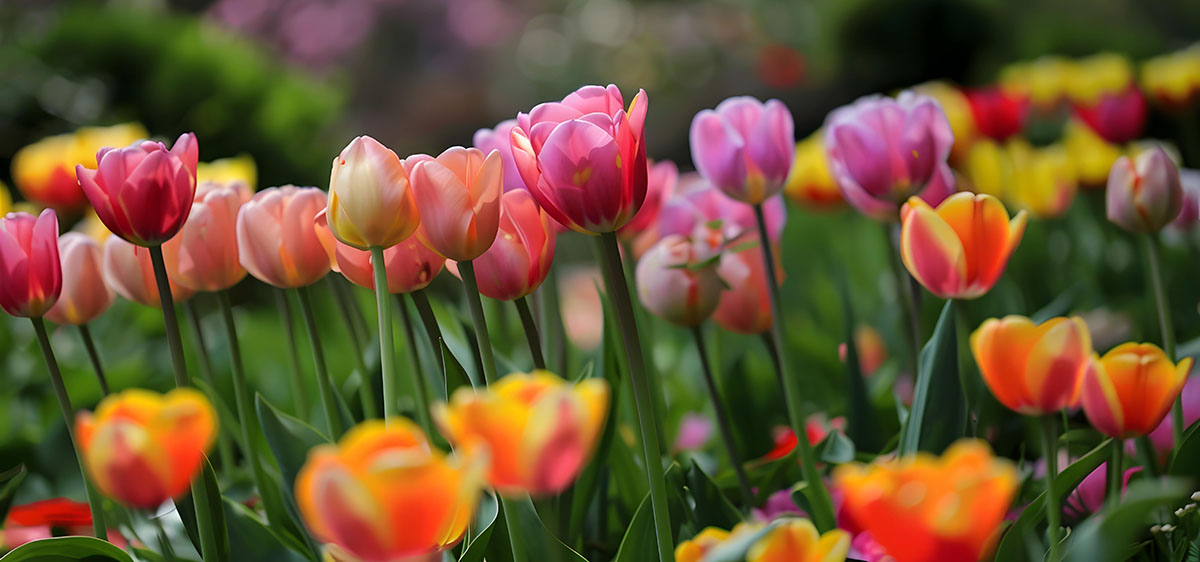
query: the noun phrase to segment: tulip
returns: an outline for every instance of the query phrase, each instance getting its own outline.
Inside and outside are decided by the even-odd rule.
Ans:
[[[761,507],[751,508],[751,514],[754,519],[761,522],[769,522],[782,517],[792,515],[801,516],[805,515],[797,505],[792,497],[790,488],[785,488],[772,493]]]
[[[1082,396],[1083,409],[1093,427],[1106,435],[1119,439],[1147,435],[1161,423],[1182,389],[1193,363],[1192,358],[1185,358],[1175,365],[1160,348],[1152,344],[1125,343],[1116,347],[1092,362],[1083,381]]]
[[[1146,101],[1136,86],[1131,85],[1123,91],[1103,93],[1095,101],[1075,103],[1075,114],[1100,136],[1109,142],[1120,144],[1134,140],[1140,136],[1147,117]]]
[[[253,157],[247,154],[242,154],[238,156],[214,160],[210,162],[199,162],[197,166],[197,181],[199,185],[209,181],[219,184],[235,182],[243,182],[252,193],[257,181],[257,168]]]
[[[106,283],[118,294],[128,300],[150,307],[159,308],[161,304],[150,256],[148,250],[130,243],[118,237],[110,237],[104,244],[103,273]],[[173,279],[169,279],[172,297],[176,303],[181,302],[192,296],[194,291],[178,283]]]
[[[1034,148],[1025,140],[1014,139],[1001,146],[990,140],[978,141],[971,149],[966,164],[966,173],[976,193],[985,193],[1008,201],[1037,217],[1052,218],[1062,215],[1074,200],[1077,185],[1074,167],[1066,149],[1060,146]]]
[[[765,103],[751,97],[743,96],[726,99],[713,110],[702,110],[693,118],[689,135],[692,159],[698,172],[732,199],[752,205],[760,204],[781,191],[791,169],[795,149],[794,128],[791,113],[783,103],[773,98]]]
[[[315,222],[316,215],[322,212],[326,203],[326,194],[318,188],[288,186],[268,188],[258,193],[238,211],[236,226],[237,254],[241,264],[252,276],[268,284],[285,289],[302,287],[315,283],[330,271],[331,261],[320,240]]]
[[[487,155],[493,151],[499,151],[503,170],[503,187],[505,192],[517,189],[526,189],[513,155],[511,140],[511,132],[517,125],[517,119],[509,119],[499,123],[492,129],[483,128],[476,131],[473,137],[473,146]]]
[[[1071,119],[1064,128],[1063,142],[1082,188],[1104,188],[1113,164],[1122,154],[1121,147],[1111,144],[1094,132],[1090,127],[1075,119]]]
[[[61,292],[62,286],[62,269],[59,257],[57,214],[48,208],[36,218],[26,213],[10,213],[0,220],[0,269],[6,273],[0,277],[0,307],[13,316],[39,318],[53,307]]]
[[[571,483],[587,463],[603,427],[608,409],[609,390],[604,379],[588,378],[576,383],[570,383],[547,371],[516,373],[505,376],[482,392],[465,386],[455,391],[447,403],[434,406],[434,418],[444,434],[456,448],[472,454],[476,451],[488,451],[492,460],[488,478],[492,487],[507,495],[523,494],[542,495],[559,492]]]
[[[198,192],[191,213],[183,227],[175,237],[163,244],[164,259],[169,278],[191,290],[214,292],[230,288],[246,276],[246,271],[240,264],[238,252],[239,245],[236,234],[237,216],[248,195],[233,184],[216,187],[210,187]]]
[[[769,299],[768,277],[761,249],[756,247],[736,248],[752,238],[743,238],[730,244],[731,249],[722,253],[717,269],[718,274],[727,287],[722,292],[713,318],[721,327],[732,332],[752,335],[764,333],[771,328],[773,316]],[[783,285],[783,270],[777,269],[777,283]],[[778,246],[772,249],[778,254]]]
[[[833,207],[842,202],[841,193],[831,171],[823,140],[824,134],[820,130],[796,144],[795,156],[791,170],[783,189],[785,194],[795,202],[820,209]]]
[[[746,562],[843,562],[846,558],[850,547],[851,539],[850,534],[840,529],[834,529],[823,534],[819,533],[810,520],[798,518],[787,518],[756,541],[746,553]]]
[[[731,536],[731,532],[714,527],[707,527],[691,538],[680,543],[674,550],[675,562],[702,562],[707,554],[721,545]],[[749,529],[736,529],[739,533]],[[747,524],[739,524],[742,526]]]
[[[92,480],[102,493],[129,507],[149,510],[157,507],[168,499],[179,497],[187,491],[191,480],[198,472],[217,434],[217,414],[211,403],[200,392],[187,388],[179,388],[162,395],[139,389],[132,389],[111,395],[101,401],[94,413],[80,412],[74,422],[85,466]]]
[[[556,234],[555,225],[546,212],[539,208],[528,191],[521,189],[505,193],[502,198],[498,234],[492,246],[473,261],[479,292],[487,297],[499,300],[513,300],[527,296],[537,289],[546,278],[554,258]],[[457,268],[453,271],[458,275]]]
[[[1028,318],[1019,316],[1008,316],[1002,319],[988,319],[970,336],[970,346],[984,381],[998,400],[1008,408],[1025,415],[1043,415],[1078,406],[1084,377],[1090,363],[1091,339],[1086,324],[1078,317],[1051,319],[1039,325]]]
[[[876,541],[898,562],[973,562],[984,558],[992,548],[1019,483],[1017,470],[1009,460],[995,457],[982,441],[962,440],[952,445],[940,458],[924,452],[896,460],[877,461],[869,465],[851,463],[838,466],[833,473],[834,485],[844,499],[844,506],[852,520],[872,534]]]
[[[76,232],[68,232],[59,237],[58,246],[61,259],[63,275],[62,290],[58,300],[46,315],[50,320],[59,324],[82,325],[91,321],[107,310],[115,298],[114,292],[105,282],[103,276],[103,252],[98,244],[86,235]]]
[[[946,116],[952,130],[954,141],[951,151],[950,161],[955,162],[961,161],[966,155],[980,135],[977,129],[971,106],[962,89],[946,82],[934,81],[917,85],[911,89],[916,93],[931,97],[937,101]],[[1015,92],[1005,89],[1011,95],[1020,95]]]
[[[416,235],[425,245],[446,258],[462,261],[476,258],[492,245],[499,224],[502,170],[499,152],[494,150],[487,155],[475,148],[451,147],[435,158],[422,154],[409,157],[402,162],[410,177],[412,191],[421,219]]]
[[[598,287],[603,288],[603,281],[599,269],[595,267],[574,267],[561,274],[558,290],[561,296],[562,316],[563,327],[567,337],[575,346],[586,352],[590,352],[599,347],[603,337],[603,326],[595,320],[603,314],[604,310]]]
[[[644,124],[648,101],[644,90],[640,90],[626,110],[619,90],[615,85],[583,87],[564,98],[561,102],[540,104],[529,112],[517,115],[518,126],[511,131],[513,156],[523,181],[538,203],[553,218],[565,227],[584,233],[595,234],[614,232],[623,226],[635,215],[645,199],[647,190],[647,169],[644,140]]]
[[[968,90],[965,93],[977,130],[985,136],[997,141],[1003,141],[1021,132],[1029,109],[1028,98],[999,87],[988,87]]]
[[[6,215],[13,210],[13,203],[11,193],[7,185],[2,181],[0,181],[0,216]]]
[[[147,141],[136,142],[123,149],[101,148],[95,156],[99,166],[94,170],[77,164],[76,171],[79,182],[101,221],[115,234],[136,245],[149,247],[161,244],[175,235],[189,216],[195,193],[198,150],[195,134],[186,133],[180,136],[169,151],[162,143]]]
[[[870,376],[883,365],[888,356],[885,342],[877,330],[868,325],[858,325],[854,331],[854,340],[859,362],[859,369],[863,376]],[[838,348],[839,358],[845,363],[847,352],[846,343],[841,343]]]
[[[1067,496],[1063,507],[1064,515],[1071,521],[1081,522],[1089,516],[1100,511],[1104,504],[1108,488],[1108,463],[1105,462],[1088,474],[1071,494]],[[1125,470],[1122,479],[1121,491],[1127,488],[1131,477],[1143,469],[1139,466]]]
[[[648,170],[647,193],[642,206],[630,221],[617,232],[624,239],[631,239],[645,232],[652,230],[658,221],[661,210],[665,202],[674,195],[679,177],[678,167],[673,162],[666,160],[651,164]]]
[[[389,294],[409,293],[426,287],[443,268],[446,260],[413,237],[383,250]],[[333,269],[356,285],[374,290],[373,259],[370,252],[357,249],[335,239],[330,235],[326,215],[322,213],[316,216],[317,234]]]
[[[14,155],[12,165],[13,178],[17,188],[25,199],[54,209],[65,214],[74,214],[86,207],[88,201],[76,177],[75,165],[80,164],[90,167],[96,167],[96,151],[106,146],[125,146],[147,136],[143,127],[135,122],[108,127],[86,127],[72,133],[48,137],[23,148]]]
[[[1184,427],[1190,427],[1200,419],[1200,377],[1188,377],[1180,394],[1180,400],[1184,415]],[[1156,451],[1165,459],[1165,455],[1174,448],[1175,444],[1172,428],[1172,420],[1168,416],[1148,435]]]
[[[685,413],[680,422],[678,432],[672,447],[672,452],[695,451],[703,448],[710,439],[713,429],[713,425],[709,417],[701,413]]]
[[[1200,170],[1179,169],[1182,192],[1181,212],[1171,224],[1178,229],[1191,229],[1200,219]]]
[[[818,412],[809,415],[805,422],[805,433],[809,444],[815,446],[824,440],[833,431],[844,433],[847,419],[839,416],[831,420],[823,413]],[[766,460],[776,460],[789,456],[798,444],[795,433],[788,426],[776,426],[773,431],[774,447],[762,458]]]
[[[963,192],[951,196],[934,210],[919,198],[912,198],[902,211],[903,218],[900,243],[903,263],[916,280],[937,297],[952,299],[973,299],[983,295],[993,286],[1003,272],[1009,257],[1020,241],[1025,228],[1025,212],[1020,212],[1010,220],[1005,206],[992,196]]]
[[[1194,46],[1147,60],[1142,63],[1141,86],[1163,107],[1177,111],[1191,107],[1200,91],[1200,46]]]
[[[56,536],[81,536],[90,534],[93,530],[92,525],[93,520],[88,503],[72,501],[66,498],[56,497],[12,506],[0,530],[0,551],[11,550],[34,540],[46,539]],[[125,542],[122,536],[114,528],[107,531],[107,540],[120,548],[124,548]]]
[[[338,240],[357,249],[366,250],[373,246],[389,248],[409,238],[419,228],[420,220],[408,173],[395,153],[369,136],[359,136],[347,145],[333,162],[328,195],[328,227]]]
[[[431,446],[423,432],[408,419],[396,418],[386,425],[381,420],[369,420],[348,431],[337,444],[320,445],[312,449],[295,482],[295,494],[300,513],[314,537],[363,561],[391,561],[449,549],[464,536],[480,494],[481,474],[478,457],[447,457]]]
[[[677,193],[665,202],[660,212],[656,232],[659,238],[675,234],[692,237],[699,229],[708,225],[718,225],[725,240],[731,240],[755,233],[756,223],[753,207],[730,198],[698,175],[686,174],[680,180],[680,188]],[[778,243],[786,222],[786,207],[780,195],[768,200],[762,205],[769,237]]]
[[[1004,68],[1000,74],[1000,84],[1005,90],[1028,97],[1033,105],[1043,111],[1051,109],[1059,103],[1067,94],[1069,76],[1075,73],[1078,65],[1075,61],[1057,56],[1045,56],[1035,60],[1011,64]]]
[[[697,326],[705,321],[717,308],[723,288],[721,279],[712,262],[704,263],[705,258],[690,239],[677,235],[672,235],[662,239],[639,260],[636,270],[636,277],[639,299],[649,311],[668,322],[687,327]]]
[[[905,91],[896,99],[878,96],[868,96],[831,112],[825,122],[825,140],[834,175],[846,201],[866,215],[877,220],[893,220],[901,204],[911,196],[919,194],[931,205],[935,205],[955,190],[953,174],[946,162],[954,137],[945,115],[936,101],[930,97]]]
[[[1068,96],[1073,102],[1087,104],[1095,102],[1107,94],[1119,93],[1129,88],[1133,83],[1133,66],[1127,57],[1113,53],[1101,53],[1076,60],[1063,75],[1063,82]]]
[[[1182,185],[1178,168],[1161,147],[1155,147],[1137,156],[1135,160],[1123,156],[1114,163],[1108,179],[1106,198],[1108,219],[1125,230],[1136,233],[1156,233],[1176,218],[1181,212],[1183,197]]]

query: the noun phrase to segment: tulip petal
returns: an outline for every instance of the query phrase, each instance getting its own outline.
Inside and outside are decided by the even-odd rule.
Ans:
[[[1054,318],[1038,327],[1043,332],[1037,343],[1030,349],[1024,371],[1026,387],[1033,401],[1032,406],[1037,413],[1050,413],[1078,405],[1082,381],[1091,349],[1091,341],[1087,326],[1080,318]]]
[[[901,233],[901,248],[902,260],[913,277],[931,292],[942,298],[952,298],[960,296],[965,292],[967,277],[967,260],[963,246],[954,229],[921,200],[914,198],[909,201],[910,210],[903,222]]]
[[[1032,400],[1023,375],[1027,366],[1030,352],[1043,332],[1027,318],[1019,316],[1009,316],[1002,319],[988,319],[971,335],[970,345],[981,375],[988,387],[999,401],[1013,411],[1025,411]]]
[[[719,188],[727,192],[742,192],[746,175],[746,162],[742,152],[746,141],[719,113],[711,110],[703,110],[696,115],[692,122],[689,135],[693,163],[698,171]]]

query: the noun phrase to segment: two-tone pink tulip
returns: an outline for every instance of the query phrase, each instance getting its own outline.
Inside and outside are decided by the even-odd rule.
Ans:
[[[702,110],[693,118],[689,136],[693,163],[701,174],[732,199],[753,205],[760,204],[781,191],[788,177],[795,154],[794,126],[791,113],[783,103],[774,99],[764,103],[754,98],[744,96],[726,99],[713,110]]]
[[[236,183],[218,184],[210,182],[204,189],[199,190],[188,219],[177,235],[163,244],[164,259],[169,278],[194,291],[218,291],[230,288],[246,276],[246,270],[240,265],[236,232],[237,217],[243,203],[249,199],[247,189]]]
[[[59,297],[62,287],[62,271],[59,255],[57,214],[52,210],[46,209],[37,217],[22,212],[10,213],[0,220],[0,271],[5,272],[0,277],[0,307],[13,316],[33,318],[40,318],[52,308]]]
[[[79,232],[67,232],[59,237],[58,246],[63,275],[61,293],[57,301],[46,315],[50,320],[59,324],[82,325],[91,321],[107,310],[115,299],[114,292],[103,279],[103,252],[100,246],[91,238]]]
[[[697,249],[697,244],[685,236],[671,235],[662,239],[641,257],[636,267],[636,277],[639,299],[647,309],[657,316],[675,324],[689,327],[699,325],[711,316],[720,302],[723,284],[714,263],[704,263],[708,259],[706,248]]]
[[[419,227],[420,219],[408,174],[396,153],[369,136],[360,136],[351,141],[333,161],[328,195],[327,210],[329,229],[338,240],[361,250],[377,247],[388,248],[408,239]]]
[[[502,192],[502,166],[500,153],[495,150],[486,155],[477,148],[451,147],[435,158],[422,154],[411,156],[403,161],[404,168],[408,170],[413,194],[422,223],[416,232],[417,238],[428,247],[444,257],[458,261],[471,260],[479,256],[491,246],[496,236],[500,213],[500,196]]]
[[[490,298],[500,300],[512,300],[529,295],[540,286],[545,279],[553,262],[557,232],[552,219],[536,203],[528,191],[522,189],[506,192],[502,198],[498,234],[490,248],[473,261],[479,292]]]
[[[1181,211],[1183,203],[1183,191],[1178,168],[1162,148],[1157,146],[1142,153],[1133,160],[1126,156],[1119,157],[1114,164],[1108,178],[1106,197],[1108,219],[1125,230],[1136,233],[1156,233],[1177,218]]]
[[[117,236],[111,236],[105,241],[103,269],[105,282],[118,294],[128,300],[150,307],[159,308],[161,304],[149,250],[143,247],[132,244]],[[172,298],[177,304],[193,296],[194,291],[168,277]]]
[[[236,224],[239,261],[244,268],[257,279],[279,288],[297,288],[315,283],[330,271],[331,261],[320,240],[315,222],[316,216],[324,210],[326,203],[326,192],[314,187],[288,186],[267,188],[258,193],[239,210]]]

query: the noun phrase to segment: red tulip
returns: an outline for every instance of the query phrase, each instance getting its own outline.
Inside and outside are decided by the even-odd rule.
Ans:
[[[1089,127],[1106,140],[1113,143],[1122,144],[1138,138],[1141,134],[1147,118],[1147,105],[1143,95],[1136,85],[1131,85],[1123,91],[1101,94],[1096,100],[1089,103],[1076,103],[1075,112]]]
[[[13,316],[26,317],[41,317],[54,305],[62,290],[62,271],[59,257],[57,216],[53,210],[46,209],[36,218],[27,213],[10,213],[0,221],[0,307]]]
[[[971,110],[976,127],[982,134],[998,141],[1002,141],[1021,132],[1029,109],[1029,101],[1025,96],[997,87],[989,87],[964,91]]]

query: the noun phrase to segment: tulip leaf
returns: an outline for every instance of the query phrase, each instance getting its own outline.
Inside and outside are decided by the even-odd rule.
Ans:
[[[966,417],[964,398],[958,373],[957,338],[953,300],[948,300],[943,308],[933,334],[921,353],[914,393],[913,405],[902,431],[899,447],[901,456],[921,450],[939,453],[962,435]]]
[[[208,510],[212,517],[212,523],[216,533],[218,553],[216,559],[221,560],[229,560],[230,545],[224,513],[220,485],[210,462],[205,458],[200,469],[207,493],[207,497],[201,500],[208,503]],[[195,510],[194,499],[190,494],[175,501],[177,512],[182,522],[188,536],[198,552],[202,551]]]
[[[1180,444],[1170,462],[1167,473],[1173,476],[1190,476],[1194,477],[1200,475],[1200,422],[1188,428],[1182,439]]]
[[[650,496],[647,492],[628,524],[627,529],[613,562],[638,562],[646,559],[648,553],[658,552],[657,537]],[[667,499],[672,524],[671,535],[671,544],[675,545],[679,532],[679,526],[685,514],[685,510],[689,509],[680,493],[683,483],[682,469],[678,464],[674,464],[665,472]],[[686,515],[690,518],[692,514],[687,510]]]
[[[492,492],[484,492],[481,497],[476,513],[473,527],[474,531],[467,539],[462,553],[457,562],[479,562],[483,561],[499,518],[499,500]]]
[[[315,429],[301,420],[279,411],[260,395],[256,395],[256,406],[257,414],[269,447],[280,469],[279,482],[284,500],[284,507],[294,535],[305,543],[312,557],[320,559],[320,548],[306,532],[294,497],[294,483],[297,475],[307,458],[310,449],[321,444],[329,444],[330,440]],[[283,514],[269,513],[273,528],[277,519],[283,524]]]
[[[134,562],[126,552],[106,541],[92,537],[82,536],[65,536],[31,541],[14,549],[0,559],[6,562],[69,562],[76,561],[99,562],[111,561],[124,562]]]
[[[510,540],[508,534],[514,527],[520,532],[529,560],[541,562],[588,562],[585,558],[573,549],[564,544],[547,529],[538,516],[535,507],[529,497],[519,499],[507,498],[499,502],[501,506],[495,527],[500,527],[502,523],[505,528],[493,532],[486,553],[486,559],[492,562],[507,562],[513,560]]]
[[[686,463],[685,477],[687,486],[694,503],[693,513],[698,527],[702,528],[711,526],[725,529],[729,529],[742,520],[742,515],[730,502],[715,483],[694,460]]]
[[[854,461],[856,450],[855,442],[839,430],[833,430],[817,445],[814,451],[816,457],[825,462],[833,464],[840,464]]]
[[[453,394],[454,390],[462,386],[472,387],[473,383],[462,364],[456,357],[443,338],[440,342],[443,359],[444,369],[445,390],[447,397]]]
[[[8,512],[11,507],[15,497],[16,492],[28,474],[27,468],[23,465],[19,465],[0,473],[0,482],[4,483],[0,490],[0,522],[5,521]]]
[[[1070,536],[1067,545],[1065,561],[1070,562],[1119,562],[1129,558],[1134,539],[1142,535],[1151,524],[1151,515],[1164,508],[1171,509],[1186,502],[1189,488],[1182,479],[1169,478],[1164,480],[1146,479],[1135,482],[1128,487],[1118,505],[1105,509],[1082,524]]]
[[[846,352],[844,360],[847,393],[849,401],[847,415],[849,437],[854,443],[868,451],[875,451],[877,428],[875,414],[859,360],[859,352],[854,335],[855,329],[854,315],[849,296],[850,287],[843,270],[839,276],[841,287],[845,345]]]
[[[230,499],[224,498],[224,514],[227,522],[231,549],[231,562],[255,562],[265,560],[285,562],[301,562],[309,559],[298,553],[305,548],[289,536],[277,534],[269,528],[246,506]]]

